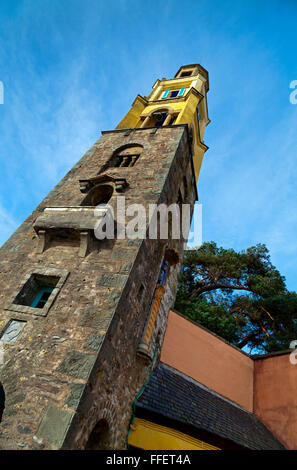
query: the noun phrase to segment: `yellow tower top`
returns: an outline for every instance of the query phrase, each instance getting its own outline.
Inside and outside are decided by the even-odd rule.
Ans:
[[[146,128],[177,125],[180,124],[188,124],[190,132],[192,136],[192,149],[196,180],[198,179],[204,153],[208,148],[204,143],[203,138],[206,127],[210,121],[208,116],[207,95],[209,88],[208,72],[199,64],[183,65],[178,71],[173,79],[159,79],[154,83],[152,91],[149,96],[145,97],[138,95],[134,101],[131,108],[123,119],[118,123],[117,129],[130,128]]]

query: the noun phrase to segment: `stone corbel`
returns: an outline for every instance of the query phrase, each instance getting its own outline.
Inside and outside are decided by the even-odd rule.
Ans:
[[[89,179],[83,179],[79,180],[80,190],[82,193],[86,193],[93,187],[100,184],[109,183],[113,183],[117,192],[123,192],[124,188],[128,187],[128,181],[124,178],[119,178],[114,176],[107,173],[102,173],[104,174],[98,175]]]
[[[117,180],[115,183],[115,188],[116,192],[123,192],[124,188],[128,186],[128,185],[125,179],[121,179],[123,180]]]
[[[80,234],[80,240],[79,253],[78,253],[80,257],[85,257],[87,254],[89,250],[90,239],[90,235],[89,231],[81,231]],[[37,254],[41,254],[45,251],[47,243],[49,239],[49,235],[46,230],[40,230],[37,232],[38,238],[38,243],[36,251]]]
[[[80,240],[79,255],[80,257],[84,257],[87,255],[89,247],[90,240],[90,236],[89,231],[83,231],[81,232],[80,233]]]
[[[48,235],[46,231],[44,230],[40,230],[37,232],[38,238],[38,243],[36,251],[37,254],[42,254],[44,251],[46,247],[46,244],[48,239]]]
[[[92,186],[90,183],[90,180],[79,180],[80,190],[83,193],[87,193]]]

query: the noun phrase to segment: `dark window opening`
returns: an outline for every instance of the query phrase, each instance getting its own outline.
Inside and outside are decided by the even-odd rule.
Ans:
[[[20,292],[16,297],[13,302],[15,304],[37,308],[43,308],[45,305],[55,287],[59,281],[59,277],[53,276],[49,276],[36,274],[32,274],[23,287]]]
[[[169,125],[173,125],[175,122],[177,118],[177,115],[173,115],[175,116],[172,116],[171,121],[170,119]]]
[[[170,98],[174,98],[175,97],[179,94],[179,90],[174,90],[170,92]]]
[[[113,191],[114,190],[112,186],[104,184],[105,185],[100,185],[96,186],[90,190],[88,194],[81,204],[84,206],[91,206],[106,205],[112,197]]]
[[[117,157],[117,161],[115,165],[115,167],[133,167],[138,159],[139,158],[139,154],[135,154],[137,155],[118,155]]]
[[[165,112],[158,112],[160,113],[155,113],[153,114],[154,124],[155,127],[161,127],[165,121],[167,116],[167,113]]]
[[[143,146],[139,144],[134,144],[123,147],[125,148],[120,149],[114,153],[107,163],[107,164],[103,166],[100,172],[106,171],[107,168],[131,167],[133,167],[139,158],[143,150]]]
[[[180,74],[180,77],[185,77],[193,75],[192,74],[192,70],[190,71],[185,71]]]

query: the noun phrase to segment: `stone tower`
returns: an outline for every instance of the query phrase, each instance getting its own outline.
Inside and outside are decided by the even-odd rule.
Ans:
[[[167,238],[148,237],[150,220],[147,216],[142,227],[145,236],[138,238],[127,237],[123,231],[134,213],[127,213],[126,222],[118,210],[119,201],[125,201],[126,207],[136,204],[142,205],[148,215],[150,204],[189,204],[192,212],[197,195],[196,185],[203,156],[207,148],[203,141],[204,130],[209,122],[207,107],[208,72],[198,64],[181,67],[173,79],[157,80],[149,97],[137,96],[131,108],[115,130],[101,132],[102,136],[57,185],[2,247],[0,251],[0,325],[1,329],[0,372],[0,448],[5,449],[125,449],[134,396],[147,380],[152,361],[157,364],[169,309],[174,303],[180,262],[183,256],[184,238],[173,238],[171,227]],[[103,232],[109,220],[117,222],[117,231],[113,237],[103,239],[97,236],[95,228]]]

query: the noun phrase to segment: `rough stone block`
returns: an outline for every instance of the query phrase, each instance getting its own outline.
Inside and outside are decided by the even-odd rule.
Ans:
[[[80,399],[82,395],[85,385],[80,383],[74,383],[72,384],[71,385],[71,392],[65,404],[71,408],[75,409],[78,407]]]
[[[96,359],[96,355],[91,355],[76,351],[72,351],[67,353],[66,357],[64,359],[57,369],[60,372],[81,379],[87,380],[89,376],[94,364]]]
[[[105,335],[103,333],[102,335],[93,333],[89,338],[86,344],[86,347],[93,350],[99,350],[102,343],[104,339]]]
[[[101,276],[97,281],[96,285],[98,286],[111,287],[122,287],[124,286],[126,282],[128,277],[127,275],[119,274],[111,274],[105,273],[101,275]]]
[[[36,435],[38,439],[47,440],[51,442],[55,448],[59,449],[62,445],[74,414],[65,410],[57,408],[53,406],[49,406]]]

